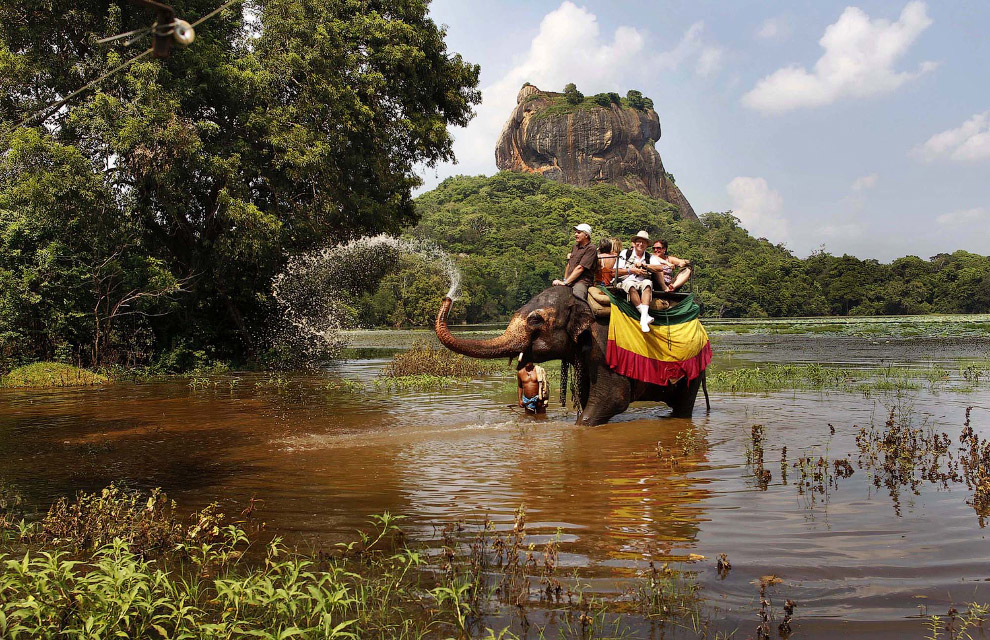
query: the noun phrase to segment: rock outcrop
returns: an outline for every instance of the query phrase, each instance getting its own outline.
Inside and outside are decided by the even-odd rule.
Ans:
[[[551,179],[578,186],[591,186],[601,183],[611,184],[626,192],[637,192],[669,202],[678,208],[683,218],[698,219],[689,202],[669,177],[654,146],[661,134],[659,117],[653,109],[636,109],[612,103],[608,106],[590,105],[586,102],[572,107],[563,98],[563,94],[542,91],[532,85],[523,85],[517,97],[517,106],[503,129],[496,148],[496,164],[502,170],[539,173]]]

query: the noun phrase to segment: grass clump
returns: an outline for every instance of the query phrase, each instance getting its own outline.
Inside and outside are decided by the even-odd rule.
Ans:
[[[808,365],[778,364],[770,364],[761,367],[736,369],[716,372],[708,377],[708,383],[714,391],[747,392],[778,391],[787,388],[812,389],[844,388],[852,377],[847,370],[835,367],[827,367],[816,363]]]
[[[467,378],[495,373],[501,369],[500,363],[494,361],[480,360],[457,354],[441,346],[435,345],[425,340],[416,342],[409,350],[395,354],[391,362],[382,369],[381,376],[388,378],[397,378],[422,375],[453,378]]]
[[[468,379],[448,376],[440,376],[425,374],[416,374],[395,377],[385,376],[377,378],[374,382],[375,390],[398,391],[406,391],[410,390],[421,391],[437,391],[446,389],[456,384],[464,382]]]
[[[813,363],[809,364],[771,364],[720,371],[708,369],[708,384],[714,391],[747,393],[752,392],[772,392],[786,389],[828,391],[858,392],[869,398],[874,394],[896,393],[921,389],[926,386],[932,393],[947,388],[956,391],[972,391],[988,379],[982,364],[978,363],[959,369],[958,374],[939,363],[934,363],[923,369],[900,368],[891,366],[869,369],[850,369]],[[952,383],[962,381],[962,385]]]
[[[107,384],[110,380],[107,376],[70,365],[53,362],[37,362],[14,369],[0,379],[0,387],[15,387],[52,388],[59,387],[92,386]]]

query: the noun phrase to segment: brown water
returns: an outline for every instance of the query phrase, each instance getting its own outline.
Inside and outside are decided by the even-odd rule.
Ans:
[[[713,394],[713,411],[706,416],[702,399],[694,420],[670,419],[660,406],[635,406],[610,424],[593,428],[573,426],[573,415],[554,402],[547,420],[526,419],[514,406],[512,379],[495,377],[437,393],[364,391],[361,395],[324,388],[334,376],[368,381],[378,373],[383,358],[337,362],[326,375],[292,376],[282,389],[258,375],[228,376],[206,389],[193,389],[183,380],[79,390],[26,391],[0,390],[0,475],[20,486],[39,505],[81,489],[94,490],[121,478],[138,487],[160,486],[189,511],[218,499],[229,513],[238,513],[253,495],[264,500],[260,513],[270,531],[303,546],[347,538],[372,515],[386,511],[408,515],[406,528],[425,541],[435,539],[434,525],[459,520],[478,524],[484,516],[508,524],[519,505],[525,505],[529,532],[538,544],[561,530],[563,574],[578,569],[595,591],[622,593],[653,559],[685,560],[689,553],[706,557],[691,564],[716,624],[742,638],[754,635],[760,598],[752,581],[772,572],[785,581],[773,591],[779,607],[785,597],[799,602],[795,627],[801,637],[925,637],[918,607],[942,615],[950,605],[990,601],[988,544],[963,484],[943,489],[923,484],[918,495],[905,488],[896,499],[874,488],[866,470],[857,467],[856,425],[883,424],[892,405],[957,437],[969,405],[977,434],[990,436],[990,393],[985,385],[976,391],[927,390],[868,398],[854,393],[781,392],[764,395]],[[856,472],[824,496],[799,493],[791,463],[808,454],[850,458]],[[765,463],[773,478],[764,489],[745,461],[753,424],[765,425]],[[726,552],[733,568],[723,580],[716,574],[715,557]],[[786,483],[780,471],[781,446],[789,449]],[[738,352],[722,361],[740,363],[760,356]],[[842,360],[864,363],[872,356],[845,352]],[[658,454],[681,451],[677,465]]]

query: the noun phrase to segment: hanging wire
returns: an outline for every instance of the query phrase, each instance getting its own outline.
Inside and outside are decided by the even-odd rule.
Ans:
[[[44,114],[39,123],[41,124],[68,102],[85,91],[143,58],[151,53],[153,49],[149,48],[100,76],[64,98],[37,111],[6,130],[4,134],[10,133],[27,124]],[[113,41],[134,35],[125,45],[129,45],[145,34],[144,32],[154,32],[158,27],[157,22],[151,27],[143,28],[96,41],[102,43]],[[191,24],[193,28],[205,22],[232,5],[244,2],[246,0],[230,0]],[[161,26],[165,28],[175,28],[175,21],[171,24]]]
[[[11,132],[25,125],[43,114],[47,114],[41,119],[41,124],[55,112],[72,99],[112,75],[118,72],[151,53],[152,49],[150,48],[112,69],[61,100],[38,111],[24,119],[7,132]]]
[[[201,24],[227,8],[235,4],[244,2],[246,0],[230,0],[227,2],[208,14],[202,17],[190,26],[195,27]]]
[[[136,37],[127,41],[126,45],[134,41],[138,37],[139,37],[151,32],[151,27],[143,27],[131,31],[100,39],[95,42],[98,44],[103,44],[132,36]]]

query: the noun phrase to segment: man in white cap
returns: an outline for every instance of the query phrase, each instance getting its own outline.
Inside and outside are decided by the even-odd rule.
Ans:
[[[586,299],[588,289],[593,281],[594,270],[597,260],[597,248],[591,244],[591,237],[592,229],[590,225],[583,223],[574,227],[576,244],[571,251],[565,271],[565,276],[564,280],[556,279],[551,283],[555,286],[566,286],[571,287],[575,296],[582,300]]]
[[[649,324],[655,321],[649,313],[649,307],[652,297],[652,281],[651,274],[662,269],[662,263],[657,257],[646,252],[646,248],[649,243],[649,235],[644,229],[631,238],[633,247],[620,253],[617,265],[618,286],[627,293],[630,302],[640,311],[641,317],[640,322],[642,331],[647,334],[650,330]]]

